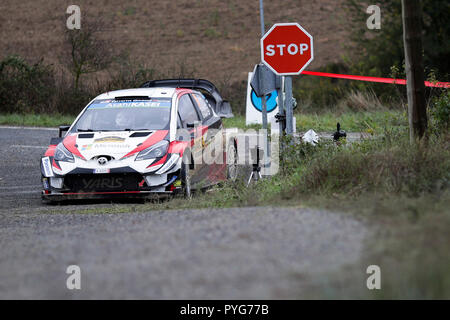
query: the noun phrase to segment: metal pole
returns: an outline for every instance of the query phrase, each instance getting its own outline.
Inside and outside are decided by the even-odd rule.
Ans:
[[[267,122],[268,122],[267,118],[267,114],[266,97],[264,94],[261,98],[262,100],[262,126],[263,130],[267,130],[268,127]],[[263,0],[260,0],[260,13],[261,33],[261,37],[263,37],[265,33],[264,15],[264,11]],[[264,138],[264,153],[265,159],[263,166],[265,167],[268,159],[269,153],[269,143],[267,135],[267,133]]]
[[[263,129],[267,129],[268,125],[267,112],[266,98],[265,95],[261,97],[262,101],[262,125]]]
[[[286,121],[286,131],[287,135],[292,135],[293,133],[293,108],[292,101],[293,103],[292,94],[292,77],[288,76],[285,80],[286,99],[285,101]]]
[[[263,0],[260,0],[260,15],[261,31],[261,37],[263,37],[265,33],[264,17]]]
[[[264,94],[261,98],[262,100],[262,125],[263,129],[267,129],[267,115],[266,98]],[[263,0],[260,0],[260,12],[261,32],[261,37],[263,37],[265,32],[264,17]],[[262,80],[262,77],[259,78]],[[261,85],[260,83],[260,87],[262,87]]]
[[[285,76],[281,76],[281,84],[279,89],[278,90],[278,102],[279,114],[281,117],[281,119],[279,119],[279,130],[280,138],[284,135],[285,125],[285,119],[284,121],[282,117],[285,116],[284,103],[284,86]]]

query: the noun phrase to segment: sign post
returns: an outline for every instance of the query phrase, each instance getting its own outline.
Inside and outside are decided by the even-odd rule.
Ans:
[[[294,131],[293,126],[293,105],[292,84],[292,77],[288,76],[285,80],[285,87],[286,91],[285,102],[285,106],[286,120],[287,118],[286,125],[286,134],[288,135],[292,135]]]
[[[280,139],[283,134],[284,134],[285,130],[286,121],[285,117],[284,100],[284,85],[285,77],[283,76],[278,78],[280,82],[280,83],[277,96],[278,100],[278,108],[279,112],[276,116],[277,121],[279,124],[279,129]]]
[[[280,76],[284,76],[299,75],[312,61],[314,57],[313,52],[313,37],[302,27],[297,23],[277,23],[261,38],[261,61],[271,70],[276,74]],[[293,134],[292,77],[286,77],[283,85],[286,95],[284,102],[285,108],[283,108],[286,115],[286,134]]]
[[[256,65],[253,73],[253,77],[250,82],[250,84],[256,95],[261,98],[262,106],[262,119],[263,129],[267,130],[267,112],[266,95],[271,93],[278,88],[280,81],[277,80],[279,77],[272,72],[266,65],[262,64]],[[268,165],[267,164],[269,157],[269,142],[266,134],[264,137],[264,165]]]

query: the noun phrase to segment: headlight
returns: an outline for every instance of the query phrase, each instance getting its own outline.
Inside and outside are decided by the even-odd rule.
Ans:
[[[73,162],[74,162],[74,158],[72,154],[66,149],[62,142],[60,143],[59,143],[55,150],[54,159],[58,161]]]
[[[161,157],[166,154],[169,145],[169,141],[163,140],[159,142],[146,149],[142,150],[137,156],[135,160],[136,161],[152,159]]]

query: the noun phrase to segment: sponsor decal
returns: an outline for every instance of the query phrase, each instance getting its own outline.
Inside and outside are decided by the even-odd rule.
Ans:
[[[44,178],[42,179],[43,187],[46,191],[47,190],[50,188],[49,185],[48,179],[46,178]]]
[[[181,180],[176,180],[173,185],[175,186],[173,187],[181,187],[182,183],[181,185]]]
[[[162,98],[163,99],[155,99],[139,101],[140,100],[132,100],[116,101],[111,99],[94,101],[89,107],[89,109],[112,108],[140,108],[145,107],[143,108],[156,107],[162,107],[166,108],[171,106],[171,100]]]
[[[109,144],[96,144],[92,147],[95,149],[108,148],[125,149],[132,147],[128,144],[111,144],[107,143]]]
[[[92,148],[92,144],[88,144],[86,145],[82,145],[81,147],[81,151],[86,151],[91,149]]]
[[[95,189],[120,188],[123,186],[123,178],[110,177],[106,177],[102,179],[83,179],[82,181],[84,190],[85,189],[91,190]]]
[[[107,136],[109,137],[98,138],[94,140],[94,143],[98,143],[103,142],[103,143],[118,142],[124,142],[125,140],[126,139],[121,137],[115,136]]]
[[[44,173],[45,177],[53,177],[54,175],[52,168],[51,169],[50,159],[49,157],[45,157],[43,158],[42,159],[42,166]]]

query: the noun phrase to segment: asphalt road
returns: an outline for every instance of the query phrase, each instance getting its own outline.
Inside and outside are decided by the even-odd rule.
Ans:
[[[0,127],[0,210],[9,210],[19,208],[42,207],[40,195],[41,188],[39,160],[45,151],[50,141],[50,138],[58,135],[57,130],[49,129],[19,128],[11,127]]]
[[[47,213],[40,200],[39,159],[51,137],[57,134],[56,130],[32,129],[19,129],[0,127],[0,299],[18,298],[103,299],[115,298],[186,299],[289,299],[305,296],[305,283],[341,269],[359,260],[363,249],[363,243],[370,231],[366,224],[347,215],[303,208],[256,207],[246,208],[156,211],[145,213],[101,214]],[[69,290],[66,286],[66,267],[77,264],[81,270],[81,290]],[[84,204],[83,208],[111,206],[110,204]],[[64,211],[66,207],[58,207],[59,211]]]

